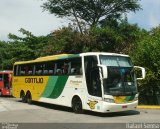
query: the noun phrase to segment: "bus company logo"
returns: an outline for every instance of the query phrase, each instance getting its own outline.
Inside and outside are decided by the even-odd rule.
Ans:
[[[25,78],[25,83],[43,83],[43,78]]]
[[[77,81],[79,80],[76,81],[70,80],[70,84],[74,85],[78,85],[82,84],[82,81]]]
[[[99,102],[95,101],[93,101],[89,100],[89,103],[86,103],[89,105],[90,109],[95,109],[95,105]]]

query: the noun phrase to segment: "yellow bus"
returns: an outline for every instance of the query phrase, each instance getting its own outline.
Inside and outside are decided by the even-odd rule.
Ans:
[[[14,97],[21,98],[23,102],[31,103],[32,101],[36,101],[71,107],[75,113],[80,113],[84,110],[88,110],[105,113],[108,112],[117,112],[122,111],[131,110],[135,109],[138,104],[137,80],[134,70],[135,67],[141,70],[142,77],[137,79],[142,79],[145,77],[145,69],[137,66],[133,66],[132,62],[129,56],[121,54],[100,52],[87,52],[89,53],[71,54],[64,54],[42,57],[38,58],[34,60],[18,62],[15,63],[13,71],[12,93]]]

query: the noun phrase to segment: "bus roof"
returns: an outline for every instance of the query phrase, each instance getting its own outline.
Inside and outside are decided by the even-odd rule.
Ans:
[[[62,54],[54,55],[50,56],[40,57],[34,60],[25,61],[15,62],[14,65],[19,64],[26,64],[38,62],[47,61],[54,60],[65,59],[70,58],[83,56],[92,55],[108,55],[117,56],[121,56],[130,57],[127,55],[114,53],[100,52],[85,52],[87,53],[73,54]]]
[[[82,56],[83,54],[83,56],[92,55],[108,55],[117,56],[130,57],[128,55],[115,53],[101,52],[85,52],[87,53],[83,53],[79,54]]]
[[[32,63],[46,61],[54,60],[65,59],[69,58],[78,57],[81,55],[77,54],[57,54],[59,55],[54,55],[50,56],[40,57],[34,60],[26,61],[15,62],[14,64],[23,64]]]

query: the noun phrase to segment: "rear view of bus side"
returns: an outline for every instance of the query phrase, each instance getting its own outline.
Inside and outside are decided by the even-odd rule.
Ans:
[[[17,62],[14,64],[13,83],[13,97],[21,98],[23,102],[31,103],[32,101],[36,101],[48,103],[70,107],[72,107],[73,111],[80,114],[84,110],[89,110],[102,113],[123,111],[135,109],[138,103],[137,80],[134,70],[134,67],[129,57],[130,56],[125,55],[112,53],[108,53],[90,52],[91,53],[71,54],[64,54],[42,57],[29,61]],[[145,71],[144,68],[136,66],[136,68],[141,70],[142,74],[142,77],[137,79],[144,79],[145,75]]]

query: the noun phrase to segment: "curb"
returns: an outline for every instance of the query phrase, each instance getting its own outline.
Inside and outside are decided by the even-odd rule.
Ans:
[[[151,106],[145,105],[141,105],[136,107],[139,109],[160,109],[160,106]]]

